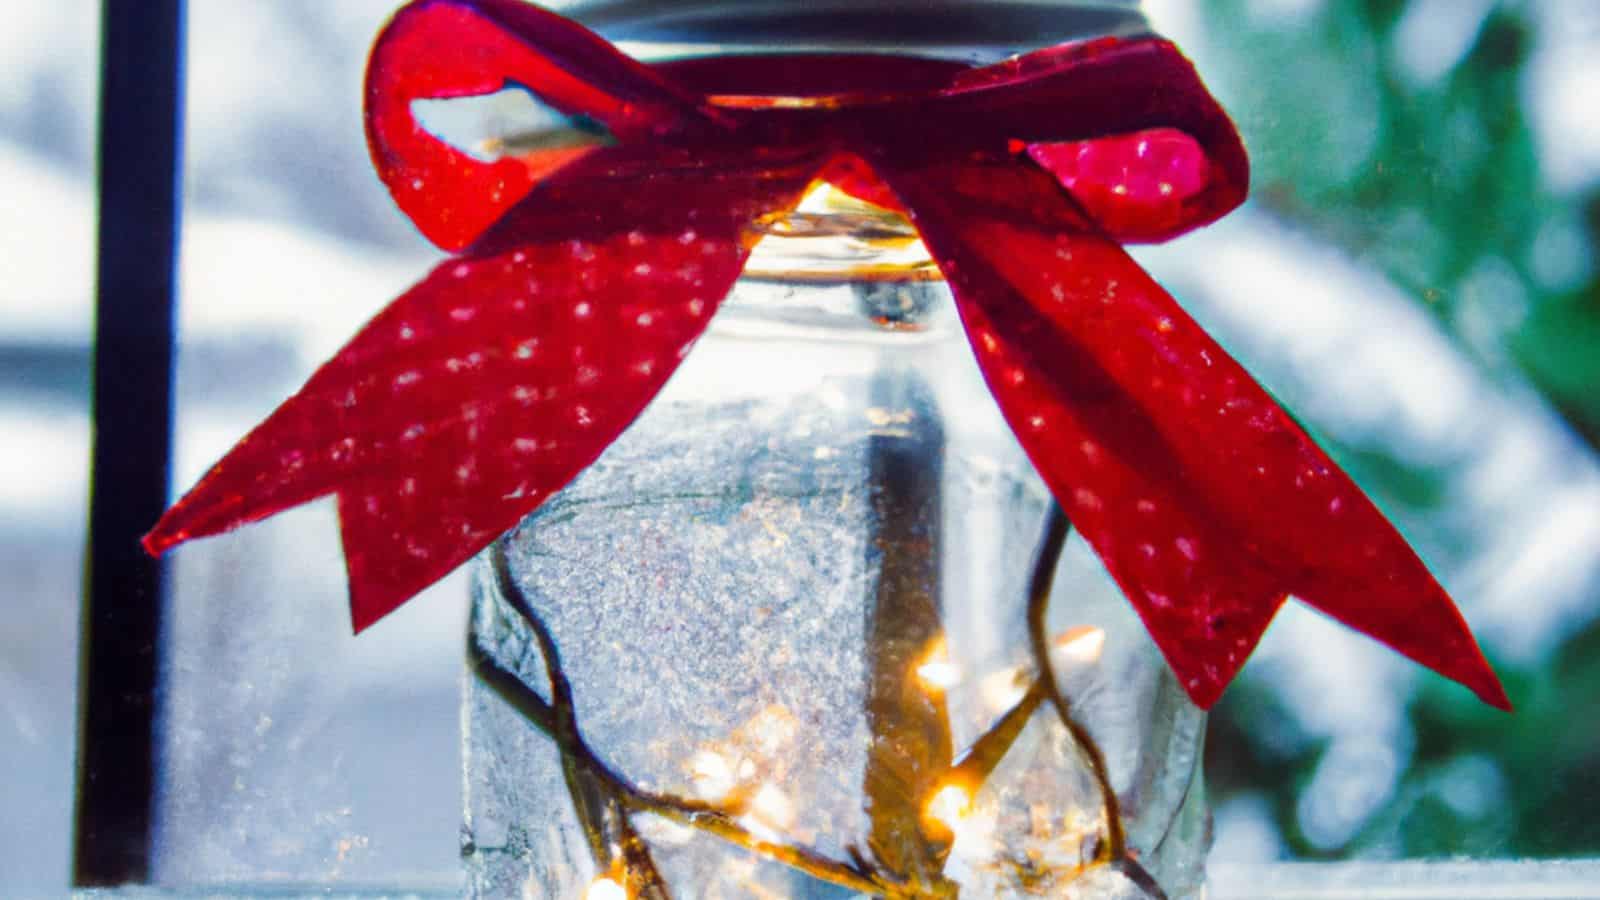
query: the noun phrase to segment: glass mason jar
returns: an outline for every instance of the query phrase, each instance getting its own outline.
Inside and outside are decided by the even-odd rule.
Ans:
[[[963,337],[948,289],[905,219],[821,186],[768,231],[711,327],[649,409],[593,466],[485,553],[476,570],[464,715],[465,801],[463,848],[469,894],[485,897],[1181,897],[1199,893],[1210,832],[1199,770],[1204,724],[1100,564],[1070,531],[999,414]],[[558,6],[646,59],[772,49],[889,50],[983,62],[1060,40],[1143,29],[1135,3],[647,3],[622,1]]]

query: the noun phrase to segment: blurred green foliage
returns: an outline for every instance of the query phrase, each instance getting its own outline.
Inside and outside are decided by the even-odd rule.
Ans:
[[[1540,255],[1563,250],[1540,248],[1539,241],[1576,230],[1578,250],[1593,246],[1600,229],[1600,188],[1556,196],[1546,185],[1523,98],[1524,74],[1539,35],[1532,5],[1499,3],[1484,19],[1466,53],[1443,77],[1418,85],[1398,63],[1397,26],[1409,4],[1403,0],[1328,0],[1305,21],[1262,23],[1247,0],[1215,0],[1206,4],[1209,39],[1219,50],[1206,74],[1227,84],[1240,108],[1255,111],[1239,121],[1253,158],[1253,195],[1257,201],[1374,263],[1431,309],[1450,332],[1491,369],[1520,372],[1552,401],[1592,445],[1600,447],[1600,289],[1588,264],[1579,264],[1580,284],[1540,271]]]
[[[1253,198],[1272,213],[1350,251],[1412,295],[1492,376],[1530,381],[1592,446],[1600,447],[1600,287],[1589,259],[1600,231],[1600,187],[1593,183],[1563,195],[1548,186],[1525,104],[1525,76],[1544,22],[1530,3],[1499,3],[1486,14],[1466,51],[1440,77],[1419,79],[1405,67],[1397,45],[1408,0],[1327,0],[1293,23],[1256,15],[1251,0],[1216,0],[1204,4],[1211,53],[1205,76],[1228,91],[1253,159]],[[1263,794],[1287,853],[1302,858],[1453,856],[1593,856],[1600,848],[1600,628],[1590,626],[1526,669],[1498,665],[1520,707],[1512,719],[1487,708],[1439,678],[1424,679],[1409,704],[1415,745],[1401,749],[1402,775],[1392,792],[1341,847],[1319,846],[1302,832],[1297,803],[1328,747],[1304,733],[1272,685],[1245,675],[1214,716],[1207,774],[1218,804],[1234,796]],[[1437,473],[1417,473],[1365,450],[1347,463],[1403,502],[1426,508],[1441,491]]]

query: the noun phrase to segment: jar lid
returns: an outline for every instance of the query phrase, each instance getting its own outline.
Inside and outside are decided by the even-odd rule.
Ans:
[[[715,47],[715,52],[887,51],[985,62],[1034,48],[1092,36],[1145,34],[1149,29],[1138,0],[556,0],[547,5],[616,41],[687,50]]]

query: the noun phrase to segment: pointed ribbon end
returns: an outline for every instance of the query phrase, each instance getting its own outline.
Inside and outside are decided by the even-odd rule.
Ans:
[[[167,523],[170,516],[163,516],[156,526],[143,536],[140,541],[141,545],[147,554],[155,559],[161,557],[167,550],[186,539],[186,535],[179,531],[173,531]]]
[[[352,633],[358,635],[365,631],[409,599],[409,595],[400,597],[396,592],[352,577],[349,586],[349,596],[352,626]]]
[[[1185,692],[1193,704],[1203,711],[1209,712],[1219,700],[1225,691],[1228,682],[1221,681],[1203,680],[1184,685]]]
[[[1480,652],[1469,657],[1465,657],[1448,670],[1440,669],[1440,673],[1466,687],[1486,704],[1504,712],[1514,712],[1513,706],[1498,676]]]

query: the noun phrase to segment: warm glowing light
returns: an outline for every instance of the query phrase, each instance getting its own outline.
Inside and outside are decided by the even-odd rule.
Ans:
[[[799,723],[794,714],[781,704],[774,704],[764,708],[742,727],[740,736],[751,751],[764,756],[772,757],[780,755],[786,745],[795,740],[799,729]]]
[[[929,800],[923,814],[927,819],[940,824],[951,833],[958,831],[962,823],[972,810],[972,798],[966,789],[956,784],[947,784],[939,789]]]
[[[1058,635],[1054,641],[1056,652],[1067,661],[1076,664],[1086,664],[1096,662],[1102,653],[1106,639],[1105,630],[1094,626],[1075,626]]]
[[[989,673],[982,678],[979,685],[980,693],[989,710],[995,713],[1003,712],[1011,709],[1023,699],[1027,692],[1027,687],[1022,676],[1022,670],[1012,667]]]
[[[711,802],[720,801],[734,789],[736,782],[735,773],[726,758],[720,754],[709,750],[700,750],[694,754],[690,762],[690,775],[696,793],[701,799]]]
[[[773,784],[764,784],[753,795],[749,804],[749,813],[759,821],[778,830],[785,830],[791,827],[795,819],[795,812],[793,804],[784,792]]]
[[[626,889],[617,881],[610,877],[602,876],[591,882],[584,896],[584,900],[627,900],[628,896]]]
[[[942,691],[959,683],[961,679],[960,670],[952,663],[945,661],[929,661],[919,666],[916,670],[918,678],[930,689]]]
[[[960,669],[949,661],[946,642],[941,638],[934,642],[914,670],[918,678],[929,691],[942,691],[959,683],[962,677]]]

